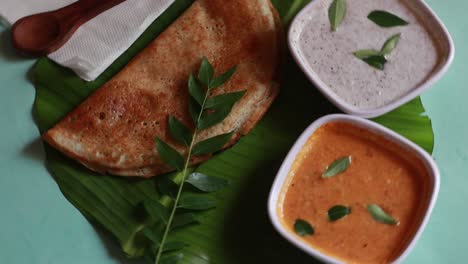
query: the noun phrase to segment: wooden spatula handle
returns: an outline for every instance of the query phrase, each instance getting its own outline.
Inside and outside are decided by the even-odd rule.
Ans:
[[[12,28],[12,39],[13,45],[17,51],[21,54],[29,56],[38,56],[45,55],[54,51],[61,47],[73,34],[81,25],[91,19],[110,8],[125,1],[126,0],[80,0],[70,5],[53,11],[37,14],[22,18],[15,23]]]

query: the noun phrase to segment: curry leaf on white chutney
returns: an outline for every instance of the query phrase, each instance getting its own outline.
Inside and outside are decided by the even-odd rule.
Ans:
[[[363,50],[359,50],[353,53],[354,56],[360,59],[364,59],[369,57],[372,56],[376,56],[381,55],[381,52],[376,50],[370,49],[365,49]]]
[[[396,47],[401,37],[401,32],[390,37],[384,44],[380,52],[381,55],[387,55],[391,53]]]
[[[346,1],[344,0],[334,0],[330,6],[328,10],[329,21],[330,21],[332,31],[335,31],[342,22],[346,14]]]
[[[386,40],[382,47],[380,51],[369,49],[360,50],[353,52],[354,56],[360,59],[365,62],[369,65],[375,68],[380,70],[384,70],[384,67],[387,62],[386,56],[390,54],[396,47],[401,37],[401,32],[392,36]]]
[[[347,156],[336,160],[327,167],[325,171],[322,175],[322,178],[327,178],[335,176],[345,171],[350,165],[352,161],[352,157],[351,156]]]
[[[378,25],[382,27],[391,27],[408,25],[409,23],[401,18],[393,14],[386,11],[380,10],[376,10],[372,12],[368,15],[368,19],[372,21]]]
[[[374,56],[370,56],[363,59],[361,59],[369,65],[375,68],[380,70],[384,70],[385,62],[386,64],[387,60],[384,55],[376,55]]]

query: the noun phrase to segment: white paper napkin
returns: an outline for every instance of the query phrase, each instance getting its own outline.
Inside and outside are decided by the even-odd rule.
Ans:
[[[84,24],[77,30],[67,43],[58,50],[48,55],[48,57],[57,63],[71,69],[79,76],[88,81],[94,80],[137,39],[152,22],[165,10],[172,4],[174,0],[128,0],[110,9]],[[0,16],[9,23],[12,24],[21,17],[45,11],[54,10],[76,1],[74,0],[0,0]]]

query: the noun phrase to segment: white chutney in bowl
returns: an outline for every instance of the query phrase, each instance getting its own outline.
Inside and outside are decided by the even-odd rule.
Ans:
[[[344,112],[364,117],[375,117],[390,111],[414,98],[436,81],[445,72],[453,57],[454,48],[449,34],[438,18],[422,0],[407,1],[391,0],[347,0],[345,17],[335,32],[331,30],[328,11],[333,0],[317,0],[312,2],[302,10],[292,23],[289,35],[289,45],[296,61],[314,84],[333,103]],[[383,70],[376,69],[353,55],[355,51],[369,49],[380,50],[385,41],[396,34],[400,34],[400,40],[392,52],[386,56],[387,61]],[[383,10],[403,19],[409,23],[403,26],[381,27],[369,19],[368,15],[375,10]]]

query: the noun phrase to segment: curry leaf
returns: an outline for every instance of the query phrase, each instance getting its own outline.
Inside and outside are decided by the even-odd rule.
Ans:
[[[237,70],[237,66],[235,66],[233,67],[224,73],[218,76],[210,82],[209,89],[214,89],[222,85],[228,80],[229,80],[236,71]]]
[[[374,10],[376,11],[372,11],[368,16],[368,20],[369,19],[378,25],[382,27],[391,27],[408,25],[409,23],[401,18],[393,14],[386,11],[380,10]]]
[[[145,201],[143,204],[146,211],[153,220],[161,220],[165,223],[167,223],[169,218],[169,213],[168,208],[167,208],[159,202],[157,201]]]
[[[377,55],[375,56],[370,56],[366,58],[362,59],[365,62],[369,65],[375,68],[380,70],[384,70],[385,63],[387,62],[385,56],[381,55]]]
[[[185,146],[189,146],[192,140],[192,133],[189,128],[184,125],[184,124],[174,117],[170,115],[169,120],[169,129],[172,137],[180,143],[184,144]]]
[[[164,195],[166,195],[172,198],[172,199],[176,198],[178,189],[179,187],[176,183],[166,176],[161,176],[157,183],[159,192]]]
[[[385,56],[390,54],[395,48],[400,40],[401,35],[400,33],[392,36],[388,39],[386,41],[382,47],[380,52],[372,49],[360,50],[352,53],[357,57],[376,69],[383,70],[387,60]]]
[[[366,49],[364,50],[360,50],[353,53],[354,56],[360,59],[364,59],[369,57],[372,56],[376,56],[381,55],[381,52],[376,50],[370,49]]]
[[[156,146],[160,156],[163,161],[170,166],[178,170],[178,171],[182,171],[184,168],[184,159],[180,153],[176,150],[158,138],[156,138]]]
[[[214,177],[209,176],[202,173],[193,173],[188,176],[188,177],[186,181],[196,188],[202,191],[207,192],[214,192],[219,190],[222,189],[228,185],[228,181],[224,179],[220,178]]]
[[[168,241],[170,242],[166,242],[163,249],[163,252],[166,252],[178,250],[182,249],[188,246],[190,246],[186,243],[181,241]]]
[[[233,132],[229,132],[229,133],[219,135],[205,140],[197,143],[193,148],[192,153],[194,155],[200,155],[211,154],[220,150],[221,150],[224,145],[229,142],[233,134]]]
[[[207,99],[205,106],[205,108],[213,108],[221,106],[232,106],[239,100],[243,97],[246,92],[246,90],[242,91],[229,93],[224,94],[213,97]]]
[[[178,214],[174,216],[174,219],[172,224],[171,229],[175,229],[176,228],[181,227],[192,224],[199,223],[199,221],[198,221],[193,213],[181,213],[183,214]]]
[[[351,156],[347,156],[336,160],[327,167],[325,171],[322,175],[323,178],[327,178],[335,176],[345,171],[350,165],[352,161],[352,160]]]
[[[232,109],[232,106],[221,105],[213,108],[209,111],[205,111],[197,124],[197,128],[201,130],[204,129],[208,128],[217,124],[221,122],[228,116]],[[215,112],[210,112],[210,111],[214,111]]]
[[[199,67],[198,79],[207,87],[209,87],[210,84],[214,74],[214,70],[213,67],[206,57],[203,57],[200,68]]]
[[[300,236],[313,235],[314,233],[314,228],[306,221],[301,219],[297,219],[295,222],[294,227],[295,232]]]
[[[390,37],[384,44],[380,52],[380,55],[387,55],[391,53],[394,50],[398,43],[402,34],[398,33]]]
[[[368,206],[368,210],[374,219],[379,222],[382,223],[390,225],[396,225],[399,223],[395,219],[383,210],[379,205],[375,204],[371,204],[369,205]]]
[[[202,105],[204,100],[205,94],[205,93],[202,88],[199,84],[195,77],[194,77],[192,73],[189,77],[188,86],[189,93],[195,100],[199,105]]]
[[[184,256],[183,253],[176,253],[178,254],[163,255],[158,263],[161,264],[175,264],[179,262],[183,257]]]
[[[332,222],[344,217],[349,214],[350,214],[351,210],[350,207],[348,207],[341,205],[338,205],[334,206],[328,210],[328,215],[329,221],[331,221]]]
[[[182,208],[190,210],[205,210],[210,209],[216,207],[216,200],[213,198],[209,196],[196,195],[190,194],[183,194],[178,204],[178,208]]]
[[[199,114],[201,110],[201,108],[199,104],[192,98],[189,102],[189,112],[191,116],[193,123],[194,121],[195,127],[197,127],[198,120]]]
[[[330,6],[328,10],[328,14],[330,23],[331,25],[332,31],[335,31],[342,22],[345,16],[346,12],[346,4],[345,0],[334,0]]]
[[[157,246],[158,246],[161,240],[150,228],[146,227],[142,230],[142,232],[145,236],[147,238],[151,241]]]

